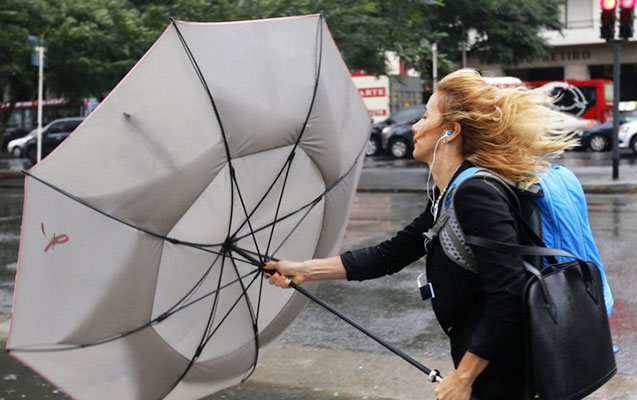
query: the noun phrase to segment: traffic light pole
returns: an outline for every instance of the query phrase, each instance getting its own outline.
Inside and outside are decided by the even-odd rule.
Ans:
[[[620,76],[621,72],[620,68],[621,40],[613,40],[613,87],[614,91],[613,96],[613,124],[612,147],[613,168],[612,173],[612,179],[615,180],[619,179],[619,154],[618,141],[619,119],[620,82]]]

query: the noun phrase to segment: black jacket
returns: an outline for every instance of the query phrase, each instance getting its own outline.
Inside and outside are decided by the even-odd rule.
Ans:
[[[472,247],[478,266],[478,275],[457,265],[445,255],[437,238],[425,247],[422,234],[433,225],[433,217],[428,203],[425,211],[394,237],[376,246],[345,253],[341,257],[347,273],[348,280],[366,280],[398,272],[404,267],[426,255],[427,280],[433,284],[436,295],[432,302],[434,312],[442,328],[449,336],[453,361],[456,367],[467,350],[491,362],[474,384],[473,391],[481,400],[494,399],[513,400],[522,398],[524,356],[522,340],[522,299],[525,281],[521,257]],[[486,183],[480,179],[471,179],[454,192],[455,211],[465,235],[474,235],[509,243],[519,243],[517,222],[505,189]],[[452,179],[472,165],[466,161],[456,173]]]

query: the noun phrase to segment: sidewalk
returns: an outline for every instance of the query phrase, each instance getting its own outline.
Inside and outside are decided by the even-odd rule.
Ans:
[[[373,159],[367,159],[359,181],[358,191],[365,192],[424,192],[428,173],[427,165],[411,160],[407,160],[400,162],[391,161],[378,163]],[[612,180],[612,161],[607,154],[601,154],[606,158],[590,160],[579,158],[566,157],[558,162],[573,171],[580,180],[586,192],[600,194],[609,193],[637,193],[637,165],[636,160],[622,160],[619,170],[620,179]],[[5,153],[0,155],[0,187],[7,188],[23,188],[23,175],[21,171],[30,168],[31,164],[25,159],[14,159]]]
[[[586,193],[606,194],[619,193],[637,193],[637,166],[623,163],[619,169],[620,179],[612,180],[612,160],[604,160],[608,165],[584,165],[587,160],[566,158],[559,162],[573,171],[580,180]],[[428,170],[425,164],[419,167],[407,166],[376,166],[372,164],[364,168],[359,181],[358,191],[363,192],[425,192]],[[597,164],[601,161],[595,160]]]

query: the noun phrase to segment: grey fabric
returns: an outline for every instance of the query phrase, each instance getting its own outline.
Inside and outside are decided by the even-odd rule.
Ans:
[[[81,126],[47,158],[33,168],[25,182],[25,202],[11,334],[8,343],[13,356],[31,366],[75,398],[108,399],[195,399],[238,383],[251,371],[257,352],[253,323],[258,313],[259,342],[264,348],[279,336],[307,302],[292,290],[282,290],[262,282],[255,266],[233,251],[232,258],[218,256],[229,233],[235,234],[233,244],[247,251],[293,261],[338,253],[363,160],[361,155],[368,138],[370,119],[324,21],[317,15],[308,16],[230,23],[177,23],[215,100],[221,124],[172,24],[156,43]],[[128,336],[96,345],[161,317],[179,303],[185,308]],[[183,379],[177,383],[205,334],[216,331]],[[309,111],[309,119],[288,173],[279,174],[295,145]],[[59,348],[65,346],[90,345],[81,349],[30,353],[19,350]],[[321,50],[320,76],[313,106],[312,101]],[[226,155],[221,125],[225,131],[231,160]],[[78,202],[54,189],[77,196]],[[231,178],[231,164],[235,171],[236,186]],[[213,328],[205,332],[210,317]],[[219,296],[210,295],[220,286]]]

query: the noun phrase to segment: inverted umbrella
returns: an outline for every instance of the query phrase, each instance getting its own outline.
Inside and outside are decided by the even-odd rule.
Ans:
[[[252,372],[261,349],[282,333],[304,305],[305,299],[294,291],[282,290],[263,283],[263,263],[272,258],[303,259],[328,256],[338,251],[361,166],[371,121],[321,15],[231,23],[173,22],[145,55],[90,116],[61,146],[27,173],[22,228],[11,331],[7,346],[13,355],[77,399],[179,399],[198,398],[237,383]]]

